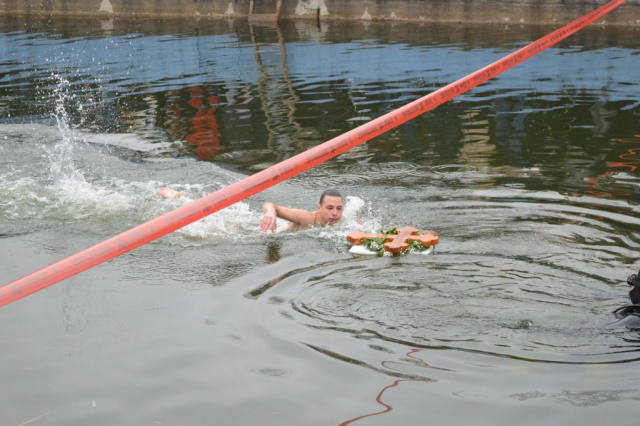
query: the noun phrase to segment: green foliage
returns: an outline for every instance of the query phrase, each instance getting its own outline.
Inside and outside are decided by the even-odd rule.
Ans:
[[[420,241],[416,241],[409,239],[408,238],[407,242],[409,246],[407,252],[421,252],[425,251],[429,249],[429,246],[424,246]]]
[[[368,250],[376,252],[376,255],[380,257],[384,256],[384,240],[381,238],[366,238],[363,243],[363,246]]]

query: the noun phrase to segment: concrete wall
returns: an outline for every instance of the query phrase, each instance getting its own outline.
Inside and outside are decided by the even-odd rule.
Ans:
[[[597,1],[591,0],[283,0],[280,19],[366,20],[479,23],[514,24],[559,24],[571,21],[606,3],[606,0]],[[248,18],[250,0],[0,0],[0,14],[45,14],[78,16],[97,15],[131,17],[174,17],[244,19]],[[627,0],[627,2],[601,20],[599,24],[640,26],[640,0]],[[256,0],[256,11],[264,13],[275,9],[276,0]]]

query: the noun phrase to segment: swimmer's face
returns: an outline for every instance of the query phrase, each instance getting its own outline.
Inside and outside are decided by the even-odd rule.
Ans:
[[[334,223],[340,221],[342,217],[343,211],[343,201],[341,197],[331,196],[325,196],[322,204],[318,206],[318,212],[324,224],[325,223]]]

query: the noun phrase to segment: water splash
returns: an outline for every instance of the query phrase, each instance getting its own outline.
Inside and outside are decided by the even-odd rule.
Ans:
[[[56,121],[62,140],[51,149],[44,148],[48,157],[50,174],[52,181],[61,183],[60,188],[63,192],[77,192],[77,184],[84,186],[87,182],[82,172],[76,168],[74,160],[74,147],[78,141],[69,124],[70,120],[65,105],[65,101],[74,99],[70,91],[70,81],[53,73],[53,77],[58,79],[58,84],[54,90],[55,102],[55,110],[53,115]]]
[[[214,237],[222,237],[235,240],[244,240],[252,237],[258,237],[261,235],[259,227],[261,216],[260,212],[251,209],[247,203],[239,202],[204,218],[179,230],[178,233],[186,238],[202,240]],[[191,198],[186,198],[184,202],[191,202]]]

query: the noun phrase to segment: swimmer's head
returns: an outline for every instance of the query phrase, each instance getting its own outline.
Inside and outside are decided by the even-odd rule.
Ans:
[[[338,191],[331,189],[326,191],[321,195],[319,204],[317,210],[322,222],[327,223],[334,223],[340,221],[342,217],[344,207],[343,204],[343,197]]]

